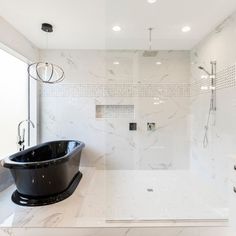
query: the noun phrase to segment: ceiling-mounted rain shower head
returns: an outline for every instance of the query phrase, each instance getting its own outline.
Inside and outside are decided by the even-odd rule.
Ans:
[[[158,53],[158,51],[156,51],[152,50],[152,34],[153,28],[149,27],[151,28],[148,28],[149,34],[149,50],[144,51],[143,53],[143,57],[156,57]]]
[[[156,57],[158,53],[158,51],[148,50],[147,50],[143,52],[143,57]]]
[[[208,72],[204,67],[201,66],[197,67],[201,70],[202,70],[209,75],[210,75],[212,74]]]

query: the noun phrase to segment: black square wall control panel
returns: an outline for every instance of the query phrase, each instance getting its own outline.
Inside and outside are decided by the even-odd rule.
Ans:
[[[136,131],[137,129],[137,123],[129,123],[129,130],[132,131]]]

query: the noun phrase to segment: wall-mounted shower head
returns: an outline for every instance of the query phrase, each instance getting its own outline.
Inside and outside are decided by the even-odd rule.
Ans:
[[[208,72],[204,67],[201,66],[197,67],[201,70],[202,70],[209,75],[210,75],[212,74]]]

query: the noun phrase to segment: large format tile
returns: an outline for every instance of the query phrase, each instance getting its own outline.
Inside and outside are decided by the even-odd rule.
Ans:
[[[228,217],[227,204],[224,199],[217,197],[212,189],[199,182],[190,172],[180,171],[111,171],[97,170],[93,168],[83,168],[82,171],[84,175],[80,184],[72,196],[61,202],[51,205],[39,207],[24,207],[16,205],[10,199],[11,195],[15,188],[14,185],[0,194],[1,207],[0,222],[0,227],[45,227],[49,228],[66,227],[152,227],[197,226],[226,226]],[[146,191],[153,188],[153,192]]]

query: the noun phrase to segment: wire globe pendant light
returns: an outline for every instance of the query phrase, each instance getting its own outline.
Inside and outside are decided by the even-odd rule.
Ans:
[[[64,74],[65,76],[63,69],[59,66],[52,63],[46,62],[36,62],[29,65],[27,70],[28,72],[29,77],[35,80],[40,82],[45,83],[51,84],[58,83],[64,80]],[[47,23],[43,23],[41,29],[45,32],[47,33],[47,47],[48,45],[48,33],[52,33],[53,31],[53,27],[52,25]]]

